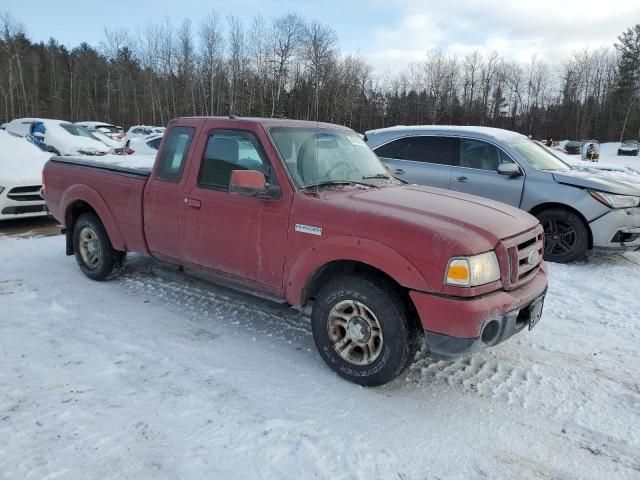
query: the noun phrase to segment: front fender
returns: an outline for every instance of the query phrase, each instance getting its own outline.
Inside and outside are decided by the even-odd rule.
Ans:
[[[355,261],[363,263],[382,271],[401,285],[410,289],[425,291],[431,290],[427,282],[415,266],[400,254],[391,248],[381,243],[367,239],[349,236],[332,238],[316,243],[305,250],[300,254],[289,264],[287,280],[285,286],[285,298],[291,305],[299,305],[303,303],[305,289],[315,272],[324,265],[334,261]]]
[[[99,193],[94,189],[86,185],[80,184],[76,184],[69,188],[63,195],[61,203],[64,209],[64,224],[67,229],[71,229],[74,227],[70,223],[71,210],[75,202],[80,201],[87,203],[97,214],[105,228],[113,246],[117,250],[126,251],[126,245],[112,214],[107,204]]]

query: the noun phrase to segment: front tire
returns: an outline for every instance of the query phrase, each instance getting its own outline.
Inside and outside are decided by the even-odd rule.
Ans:
[[[580,217],[573,212],[563,209],[549,209],[540,212],[537,216],[544,229],[545,235],[545,243],[544,258],[549,261],[559,263],[569,263],[583,256],[588,248],[589,242],[589,235],[587,227]]]
[[[102,223],[94,213],[84,213],[76,221],[73,231],[73,249],[77,263],[85,275],[93,280],[101,281],[114,277],[122,271],[126,257],[126,252],[115,250]]]
[[[333,279],[323,286],[316,297],[312,314],[312,329],[315,342],[320,354],[329,367],[344,379],[365,386],[377,386],[387,383],[401,374],[413,359],[418,348],[417,331],[406,304],[395,288],[386,281],[373,277],[349,276]]]

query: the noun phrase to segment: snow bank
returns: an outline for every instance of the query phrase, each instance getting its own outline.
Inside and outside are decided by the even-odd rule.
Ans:
[[[12,135],[3,130],[0,130],[0,180],[8,180],[14,184],[39,185],[42,177],[42,170],[44,165],[51,155],[41,150],[37,147],[23,138]]]
[[[405,378],[378,389],[365,389],[341,380],[324,365],[314,348],[309,321],[291,310],[182,277],[149,260],[132,255],[124,276],[114,282],[91,282],[81,274],[73,258],[65,256],[63,236],[25,240],[0,238],[1,367],[0,372],[0,471],[8,478],[73,478],[84,479],[149,478],[371,479],[570,478],[590,479],[637,478],[640,462],[640,391],[639,254],[591,256],[588,263],[550,266],[550,286],[543,318],[533,331],[525,332],[496,347],[459,361],[435,362],[421,353]]]

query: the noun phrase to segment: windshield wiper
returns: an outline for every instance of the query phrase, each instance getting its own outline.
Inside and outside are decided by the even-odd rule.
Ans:
[[[312,184],[303,186],[302,189],[305,190],[318,187],[325,186],[355,185],[361,185],[363,186],[379,188],[378,186],[370,183],[351,180],[326,180]]]
[[[390,175],[382,173],[376,173],[378,174],[366,175],[362,177],[363,180],[368,179],[390,179],[392,178]]]

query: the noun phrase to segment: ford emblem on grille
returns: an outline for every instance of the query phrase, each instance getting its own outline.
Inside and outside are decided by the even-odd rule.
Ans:
[[[533,250],[528,256],[528,260],[527,260],[529,265],[534,265],[538,263],[540,258],[540,255],[538,251],[537,250]]]

